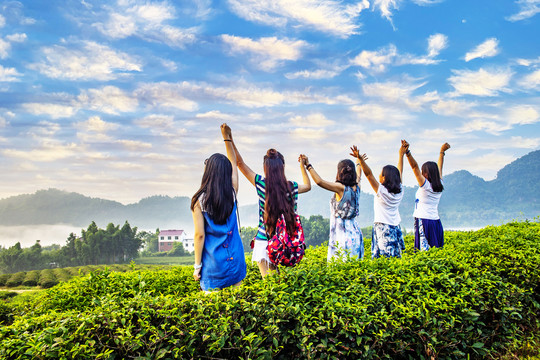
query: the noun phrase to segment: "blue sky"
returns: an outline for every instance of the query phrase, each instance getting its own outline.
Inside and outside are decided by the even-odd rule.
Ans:
[[[0,198],[51,187],[129,203],[150,195],[191,196],[200,183],[204,159],[214,152],[225,152],[218,125],[228,122],[246,162],[257,172],[262,172],[262,156],[270,146],[285,154],[288,178],[300,180],[297,154],[305,152],[322,176],[333,179],[338,160],[348,157],[350,145],[357,144],[377,174],[383,165],[396,162],[400,138],[408,139],[418,162],[436,159],[442,142],[453,145],[446,156],[445,173],[465,169],[490,181],[501,167],[540,146],[540,45],[540,0],[380,0],[346,1],[269,0],[97,1],[45,1],[5,1],[0,4],[0,160],[3,175],[0,181]],[[243,180],[239,198],[245,203],[255,203],[255,192]],[[410,169],[405,168],[405,185],[415,185]]]

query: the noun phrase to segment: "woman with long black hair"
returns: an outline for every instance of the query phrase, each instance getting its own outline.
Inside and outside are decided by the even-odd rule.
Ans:
[[[256,187],[258,197],[259,219],[258,232],[254,239],[252,261],[257,261],[262,278],[266,276],[274,267],[270,262],[267,250],[268,240],[275,234],[277,219],[283,214],[286,224],[287,232],[291,238],[296,230],[296,215],[298,194],[308,192],[311,188],[310,180],[307,174],[304,161],[299,157],[300,166],[303,179],[303,185],[293,181],[288,181],[285,175],[285,163],[283,155],[274,149],[269,149],[264,157],[263,163],[264,169],[264,177],[254,172],[243,160],[233,140],[232,144],[235,151],[238,167],[250,183]]]
[[[424,163],[420,169],[409,148],[409,143],[403,139],[403,143],[406,148],[406,155],[409,163],[417,180],[419,187],[416,193],[414,216],[415,242],[415,249],[424,251],[428,250],[432,247],[443,247],[444,243],[444,232],[438,212],[438,206],[444,187],[442,177],[442,173],[445,153],[450,147],[449,143],[444,143],[441,147],[437,163],[430,161]]]
[[[238,190],[238,176],[235,153],[232,144],[231,130],[226,124],[222,124],[221,129],[228,156],[216,153],[206,160],[204,172],[199,190],[194,195],[191,202],[191,207],[194,223],[194,246],[195,254],[194,279],[200,282],[201,288],[205,291],[221,289],[233,285],[237,287],[246,276],[246,266],[243,247],[238,227],[236,194]]]

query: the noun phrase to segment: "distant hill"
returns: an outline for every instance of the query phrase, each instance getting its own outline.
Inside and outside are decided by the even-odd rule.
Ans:
[[[20,195],[0,200],[0,225],[68,224],[85,227],[92,221],[103,227],[110,222],[120,224],[127,220],[132,225],[141,229],[170,228],[192,229],[192,221],[189,197],[154,196],[142,199],[138,203],[126,205],[113,201],[87,197],[80,194],[53,189],[38,191],[34,194]],[[445,188],[439,208],[442,221],[445,228],[478,227],[500,223],[518,218],[532,218],[540,215],[540,195],[538,181],[540,177],[540,151],[534,151],[518,159],[501,169],[494,180],[486,181],[463,170],[444,176]],[[332,194],[314,185],[309,193],[299,195],[299,213],[304,216],[317,215],[329,216],[329,201]],[[406,229],[412,229],[412,216],[416,187],[405,187],[403,200],[400,209],[402,224]],[[362,226],[370,225],[373,220],[373,195],[362,193],[360,201],[360,212],[359,221]],[[257,204],[240,206],[241,226],[254,226],[257,222]]]

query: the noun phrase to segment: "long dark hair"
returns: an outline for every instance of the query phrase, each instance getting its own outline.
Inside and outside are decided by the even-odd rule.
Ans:
[[[336,182],[338,182],[346,186],[351,187],[357,185],[357,175],[355,169],[355,165],[353,161],[349,159],[344,159],[339,162],[337,168]]]
[[[205,161],[205,168],[199,190],[193,196],[191,202],[191,210],[193,211],[196,204],[202,194],[204,194],[203,202],[201,205],[202,209],[207,212],[211,219],[217,224],[225,224],[229,216],[232,212],[234,204],[234,191],[232,183],[232,165],[228,158],[222,154],[216,153]]]
[[[389,193],[397,194],[402,191],[401,182],[401,178],[399,170],[395,166],[391,165],[385,165],[382,170],[382,174],[384,178],[384,182],[381,184],[387,189]]]
[[[274,149],[269,149],[264,157],[265,187],[265,213],[264,218],[267,237],[271,238],[274,234],[277,221],[282,214],[284,215],[288,235],[292,238],[296,228],[294,205],[293,188],[292,183],[286,180],[284,169],[285,164],[283,155]]]
[[[422,174],[431,184],[432,188],[434,192],[441,192],[445,189],[441,181],[438,165],[432,161],[428,161],[422,165]]]

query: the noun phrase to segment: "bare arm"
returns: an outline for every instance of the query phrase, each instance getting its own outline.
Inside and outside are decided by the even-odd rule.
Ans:
[[[424,184],[426,179],[425,178],[422,174],[422,173],[418,165],[418,164],[412,155],[409,149],[409,144],[406,140],[402,140],[402,146],[404,146],[405,144],[406,151],[405,153],[407,157],[407,159],[411,167],[419,185],[421,188]]]
[[[300,155],[298,160],[300,164],[301,171],[303,180],[303,184],[299,184],[298,187],[298,191],[299,193],[303,193],[307,192],[311,190],[311,184],[310,179],[307,173],[306,168],[307,163],[305,163],[302,157],[302,155]]]
[[[343,184],[335,182],[330,182],[322,179],[310,163],[308,157],[304,155],[300,155],[305,164],[307,169],[313,180],[317,185],[327,190],[337,193],[342,198],[345,187]]]
[[[236,153],[233,147],[232,140],[232,135],[230,127],[225,123],[221,125],[221,130],[224,141],[226,146],[227,156],[230,161],[232,165],[232,182],[235,193],[238,193],[238,171],[237,166]]]
[[[439,171],[441,179],[442,179],[443,175],[443,170],[442,172],[443,167],[445,152],[447,150],[451,147],[450,146],[448,143],[446,143],[441,146],[441,150],[439,155],[438,164]]]
[[[401,145],[399,149],[399,154],[398,163],[397,167],[400,174],[400,179],[402,183],[403,181],[403,176],[402,178],[403,168],[403,158],[405,153],[407,149],[404,144],[404,142],[402,139]],[[408,148],[408,143],[407,146]]]
[[[379,183],[373,174],[371,170],[365,161],[366,159],[367,161],[367,156],[366,154],[360,155],[358,150],[356,146],[354,145],[351,149],[352,153],[349,155],[351,155],[357,158],[360,162],[360,166],[365,175],[374,191],[377,193],[379,187]]]
[[[357,183],[360,188],[361,184],[362,170],[360,160],[358,159],[356,160],[356,164],[357,182]]]
[[[231,131],[231,143],[234,150],[238,168],[244,175],[251,184],[255,186],[255,178],[256,174],[255,173],[248,165],[244,163],[243,159],[238,150],[236,146]]]
[[[204,246],[205,239],[204,224],[204,217],[199,202],[197,202],[194,207],[192,213],[194,224],[194,245],[195,261],[195,265],[202,265],[202,254]],[[200,280],[200,274],[201,268],[194,270],[193,276],[196,281]]]

